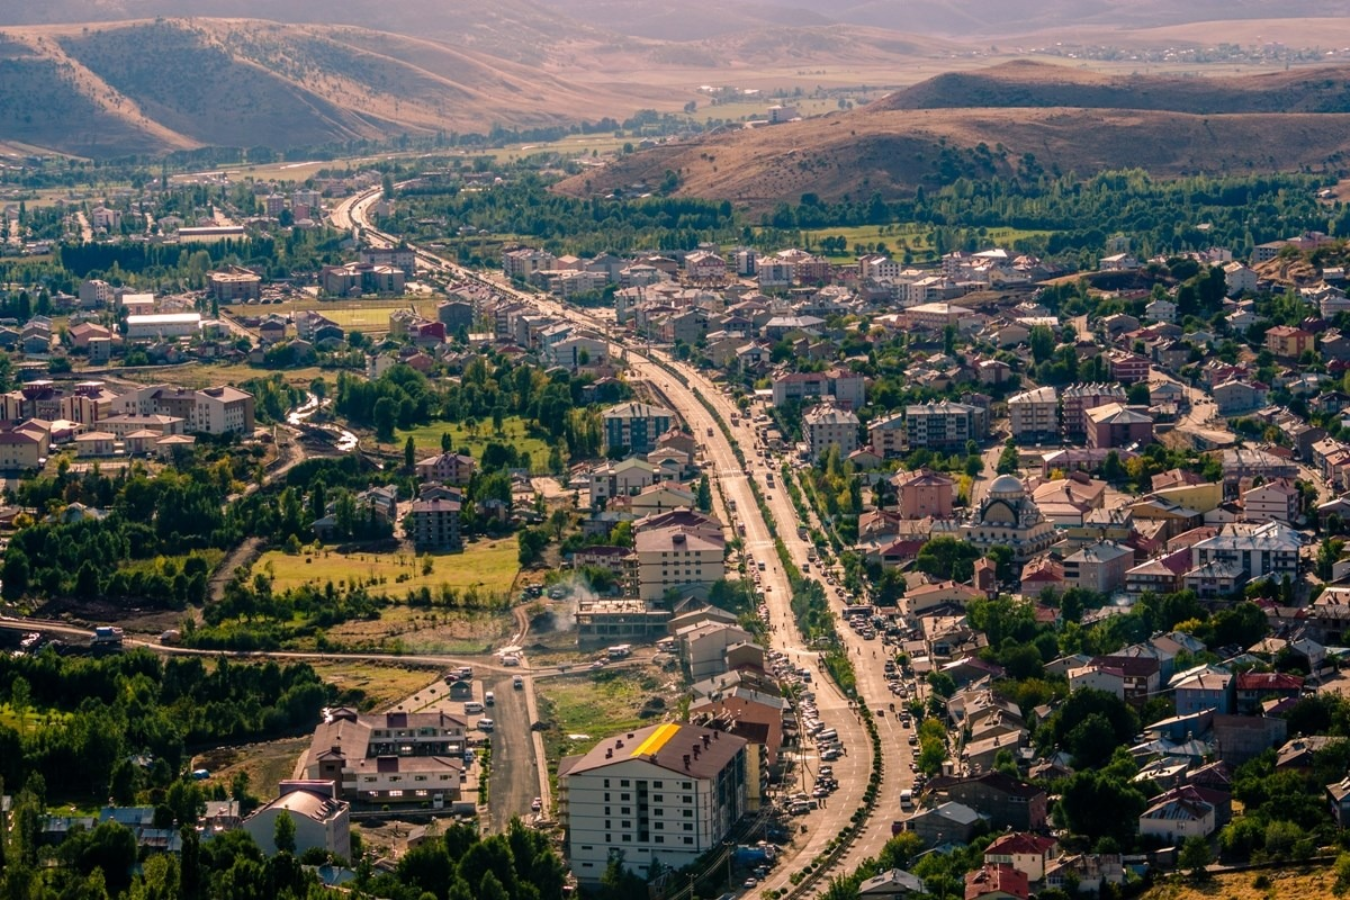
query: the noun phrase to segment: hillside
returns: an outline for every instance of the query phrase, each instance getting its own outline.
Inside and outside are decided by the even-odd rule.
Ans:
[[[1350,113],[1350,68],[1333,67],[1240,77],[1111,76],[1059,65],[1021,61],[975,71],[948,73],[894,93],[872,106],[873,111],[997,107],[1062,107],[1158,110],[1203,115],[1246,113]]]
[[[484,131],[494,123],[509,127],[539,127],[597,118],[672,98],[671,91],[637,85],[614,87],[579,86],[531,67],[430,41],[348,27],[285,25],[245,20],[160,20],[96,26],[11,29],[0,33],[0,124],[6,139],[81,155],[116,155],[211,145],[285,148],[356,139],[375,139],[401,132]]]
[[[1292,109],[1334,110],[1347,72],[1335,68],[1272,78],[1217,81],[1208,92],[1190,84],[1173,103],[1166,100],[1172,79],[1138,79],[1138,92],[1159,105],[1197,110],[1230,109],[1234,112],[1213,113],[1129,108],[1054,106],[979,106],[915,109],[915,99],[952,95],[951,102],[1047,102],[1054,97],[1082,102],[1136,102],[1112,80],[1044,66],[1014,66],[986,72],[972,81],[944,76],[860,109],[769,128],[731,131],[638,153],[565,182],[560,190],[584,195],[658,184],[669,169],[680,172],[682,195],[728,199],[759,211],[809,192],[829,199],[873,193],[895,198],[963,176],[1009,175],[1028,153],[1043,170],[1087,174],[1107,169],[1140,167],[1160,176],[1338,168],[1350,150],[1350,114],[1334,111],[1270,113],[1259,94],[1265,84]],[[965,85],[963,97],[943,86]],[[1047,79],[1023,77],[1039,70]]]

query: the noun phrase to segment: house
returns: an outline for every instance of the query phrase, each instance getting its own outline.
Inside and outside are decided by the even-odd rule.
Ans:
[[[1273,699],[1297,700],[1302,696],[1304,681],[1302,677],[1290,674],[1274,672],[1244,672],[1236,675],[1236,712],[1241,715],[1254,715],[1259,714],[1265,701]]]
[[[559,762],[558,813],[566,831],[572,871],[581,885],[593,886],[601,881],[616,848],[623,850],[622,865],[641,876],[653,874],[654,863],[666,870],[687,866],[712,849],[718,848],[758,797],[758,781],[744,739],[706,728],[670,723],[635,730],[607,738],[585,755],[565,757]]]
[[[1153,442],[1153,419],[1148,413],[1116,403],[1087,410],[1085,414],[1087,419],[1087,446],[1091,449],[1129,448],[1135,449]]]
[[[1170,797],[1152,805],[1139,817],[1139,831],[1142,836],[1159,838],[1173,846],[1178,846],[1192,836],[1207,837],[1216,829],[1216,811],[1214,805],[1204,800],[1181,797]]]
[[[899,515],[902,520],[915,520],[931,517],[937,519],[950,519],[953,514],[953,502],[955,482],[949,476],[924,468],[912,472],[899,474],[893,479],[899,503]]]
[[[928,892],[922,879],[906,871],[896,868],[888,870],[861,882],[858,887],[858,896],[864,900],[900,900],[911,895],[921,895]]]
[[[1107,691],[1128,702],[1141,706],[1151,697],[1157,694],[1161,686],[1161,662],[1158,658],[1116,655],[1095,657],[1086,666],[1069,671],[1068,676],[1071,692],[1087,687]]]
[[[974,776],[942,776],[931,780],[926,788],[937,795],[967,806],[988,819],[994,829],[1013,829],[1019,831],[1039,831],[1046,827],[1048,798],[1043,790],[1031,784],[997,771],[988,771]]]
[[[1177,715],[1182,716],[1197,714],[1206,710],[1213,710],[1221,715],[1233,713],[1236,678],[1229,673],[1206,668],[1182,678],[1173,685]]]
[[[1058,857],[1058,843],[1054,838],[1031,834],[1014,832],[998,838],[985,849],[984,862],[986,866],[1007,865],[1020,872],[1030,881],[1035,882],[1043,880],[1047,864]]]
[[[975,835],[986,819],[970,807],[958,802],[944,802],[931,809],[918,811],[907,820],[908,829],[914,832],[926,847],[935,847],[950,843],[968,843]]]
[[[1314,341],[1313,333],[1294,326],[1275,326],[1267,331],[1265,337],[1265,347],[1277,357],[1298,360],[1306,350],[1312,349]]]
[[[1268,388],[1259,382],[1253,382],[1230,380],[1217,385],[1212,392],[1214,401],[1221,416],[1230,417],[1241,416],[1267,406]]]
[[[592,471],[590,477],[590,495],[592,506],[610,498],[632,495],[662,481],[661,475],[656,466],[645,460],[635,457],[631,457],[621,461],[603,464]]]
[[[965,883],[964,900],[1028,900],[1030,893],[1029,880],[1025,874],[1008,865],[1000,864],[992,865],[986,864],[981,869],[967,874]]]
[[[284,781],[279,784],[280,796],[254,811],[243,823],[243,828],[264,853],[274,856],[278,851],[275,841],[277,819],[282,815],[290,817],[294,825],[295,854],[300,855],[311,849],[318,849],[346,859],[350,854],[350,804],[337,798],[334,783],[319,781]]]
[[[461,453],[446,452],[419,461],[416,465],[417,476],[422,480],[454,485],[467,485],[476,467],[476,463],[472,457]]]
[[[1334,784],[1327,786],[1327,796],[1330,802],[1332,814],[1339,828],[1344,828],[1350,826],[1350,775],[1346,778]]]

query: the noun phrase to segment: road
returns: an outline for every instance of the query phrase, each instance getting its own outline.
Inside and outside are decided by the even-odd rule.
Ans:
[[[700,373],[685,365],[677,368],[691,385],[687,387],[633,347],[625,347],[635,375],[657,385],[706,447],[708,463],[724,498],[736,500],[738,523],[746,527],[744,543],[748,552],[767,566],[761,580],[768,609],[771,646],[809,669],[817,658],[816,651],[808,649],[791,616],[788,579],[779,562],[768,527],[755,501],[748,479],[763,476],[763,468],[752,465],[749,473],[738,461],[718,422],[700,402],[694,391],[711,401],[720,419],[729,423],[733,408],[729,400]],[[795,842],[795,858],[811,860],[849,823],[854,812],[861,808],[871,766],[871,744],[858,712],[827,678],[816,679],[816,701],[822,721],[837,731],[849,754],[834,764],[840,787],[824,807],[805,816],[806,840]],[[894,717],[882,716],[879,724],[884,747],[898,748],[886,756],[878,808],[842,862],[846,868],[876,853],[890,836],[890,821],[899,814],[899,791],[913,783],[908,768],[909,749]],[[608,322],[561,304],[552,298],[517,290],[501,277],[471,271],[417,248],[418,263],[463,279],[474,280],[584,326],[608,333]],[[854,657],[862,706],[875,710],[886,708],[892,699],[883,676],[881,650],[844,630],[840,636]],[[763,489],[788,551],[799,567],[807,560],[808,543],[796,537],[797,515],[783,489]],[[333,214],[334,221],[362,225],[368,238],[387,244],[397,241],[370,228],[364,211],[379,193],[367,192],[339,205]],[[790,865],[779,865],[759,889],[789,889]],[[752,425],[744,421],[733,433],[748,458],[754,443]],[[803,754],[799,778],[810,783],[818,761],[809,750]],[[837,613],[848,600],[833,589],[828,592]],[[661,358],[661,354],[648,350],[652,358]],[[779,460],[768,463],[778,469]]]

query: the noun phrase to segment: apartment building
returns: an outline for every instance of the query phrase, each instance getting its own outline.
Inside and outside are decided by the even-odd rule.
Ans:
[[[1063,419],[1063,428],[1065,435],[1071,439],[1083,440],[1089,432],[1088,410],[1114,403],[1123,405],[1127,403],[1127,391],[1122,384],[1074,384],[1065,388],[1062,395]]]
[[[841,457],[846,457],[858,449],[859,420],[853,412],[827,405],[816,407],[803,415],[803,430],[811,460],[819,460],[826,454],[831,446],[837,447]]]
[[[637,402],[630,402],[613,406],[602,414],[605,437],[605,453],[618,448],[626,448],[629,453],[644,454],[656,449],[658,438],[670,429],[674,421],[674,413],[668,409]]]
[[[905,410],[904,437],[904,449],[924,448],[949,450],[964,449],[967,441],[973,440],[978,441],[986,436],[988,429],[987,411],[980,407],[945,400],[940,402],[931,401],[927,403],[907,406]]]
[[[183,419],[187,433],[199,432],[219,435],[228,433],[251,434],[255,427],[255,399],[251,394],[233,387],[221,386],[196,391],[167,385],[155,385],[134,390],[116,398],[112,405],[116,414],[135,416],[165,415]]]
[[[638,567],[638,590],[640,600],[661,601],[666,597],[667,591],[674,590],[683,595],[705,596],[713,583],[726,577],[726,543],[724,535],[710,530],[675,525],[662,528],[643,528],[634,536]]]
[[[1017,394],[1008,400],[1011,433],[1014,440],[1023,443],[1059,443],[1059,398],[1054,387],[1046,386]]]

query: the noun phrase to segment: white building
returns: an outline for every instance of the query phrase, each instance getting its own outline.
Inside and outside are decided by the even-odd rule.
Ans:
[[[1215,809],[1213,805],[1200,799],[1185,797],[1171,797],[1152,806],[1139,817],[1140,835],[1160,838],[1174,846],[1179,845],[1192,836],[1208,837],[1215,829]]]
[[[1008,400],[1011,435],[1018,442],[1036,442],[1059,441],[1059,400],[1055,387],[1045,386],[1015,395]]]
[[[803,415],[803,430],[810,456],[814,460],[820,460],[832,445],[838,447],[841,458],[846,457],[858,448],[859,419],[853,412],[826,405],[814,408]]]
[[[344,858],[350,857],[350,807],[348,803],[334,798],[335,789],[332,782],[308,781],[287,781],[280,784],[281,795],[252,813],[243,823],[243,828],[263,852],[271,855],[277,852],[274,838],[277,818],[282,815],[290,816],[295,825],[295,853],[298,857],[310,848],[319,848]]]
[[[586,755],[563,758],[559,766],[559,814],[566,829],[569,861],[579,884],[597,885],[607,868],[612,852],[621,851],[624,867],[645,878],[657,862],[663,870],[680,869],[721,844],[758,794],[746,740],[716,731],[679,724],[663,724],[606,738]]]
[[[200,333],[203,317],[198,313],[163,313],[165,314],[128,315],[126,321],[126,337],[131,340],[177,337],[194,335]]]
[[[661,601],[667,591],[673,589],[683,594],[706,594],[713,583],[726,577],[725,557],[726,545],[724,538],[709,531],[676,526],[641,531],[634,537],[638,563],[639,597],[644,600]]]
[[[154,385],[134,390],[117,398],[114,403],[114,412],[119,415],[138,416],[171,416],[184,420],[186,432],[203,432],[213,434],[237,433],[251,434],[255,425],[255,401],[251,394],[233,387],[221,386],[196,391],[165,385]]]

